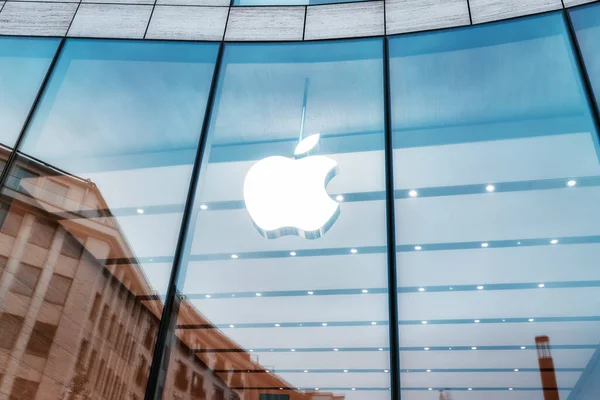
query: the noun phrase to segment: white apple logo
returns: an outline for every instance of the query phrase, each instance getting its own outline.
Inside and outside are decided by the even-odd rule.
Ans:
[[[326,156],[307,156],[308,152],[318,143],[320,135],[316,134],[307,137],[298,144],[294,152],[295,158],[288,158],[280,156],[273,156],[265,158],[253,165],[247,174],[244,183],[244,196],[246,207],[259,233],[265,237],[271,239],[287,235],[296,235],[310,239],[320,238],[333,224],[339,215],[339,203],[331,199],[325,189],[327,184],[338,172],[336,161]]]

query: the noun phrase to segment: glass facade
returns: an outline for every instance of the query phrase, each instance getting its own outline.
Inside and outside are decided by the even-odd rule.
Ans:
[[[145,399],[220,400],[563,399],[597,399],[600,374],[600,272],[596,265],[600,250],[598,126],[600,4],[472,27],[380,38],[292,43],[225,43],[0,37],[0,138],[4,171],[0,183],[0,397],[17,400]]]
[[[597,298],[600,272],[594,264],[600,253],[598,220],[594,211],[600,195],[597,185],[600,168],[598,161],[598,139],[565,24],[560,13],[454,31],[419,34],[390,39],[391,96],[396,200],[396,224],[402,399],[417,399],[423,387],[439,391],[476,391],[488,399],[507,397],[496,388],[542,391],[536,342],[545,336],[550,340],[560,398],[568,398],[569,390],[575,386],[591,354],[585,347],[598,344],[598,302],[582,300]],[[556,383],[542,380],[544,387]]]

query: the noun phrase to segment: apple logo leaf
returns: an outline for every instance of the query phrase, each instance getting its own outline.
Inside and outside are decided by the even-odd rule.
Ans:
[[[307,137],[300,141],[300,142],[296,147],[294,153],[295,156],[299,156],[304,155],[307,153],[316,146],[320,138],[320,134],[314,134]]]

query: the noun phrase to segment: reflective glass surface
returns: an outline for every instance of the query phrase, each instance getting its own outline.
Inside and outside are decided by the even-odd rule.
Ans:
[[[195,399],[214,399],[214,391],[223,390],[230,399],[390,399],[385,203],[382,40],[381,39],[302,44],[234,44],[226,46],[206,145],[179,285],[182,303],[177,322],[176,338],[194,348],[187,358],[172,353],[163,398],[177,398],[192,386]],[[204,365],[207,372],[185,381],[194,365]]]
[[[575,30],[576,36],[585,64],[586,69],[592,85],[597,105],[600,104],[600,52],[598,48],[598,43],[600,40],[600,4],[594,4],[577,8],[570,11],[570,17]]]
[[[16,141],[46,73],[59,44],[59,39],[1,37],[0,42],[0,146],[12,148]],[[0,157],[3,165],[5,157]]]
[[[0,279],[2,374],[0,393],[13,399],[143,399],[162,307],[160,297],[166,288],[197,148],[218,48],[218,44],[110,41],[106,40],[68,40],[65,45],[28,129],[0,198],[0,259],[3,272]]]
[[[597,137],[563,18],[559,13],[476,27],[390,38],[391,95],[393,129],[397,256],[399,296],[401,390],[403,400],[443,398],[464,399],[571,399],[587,376],[600,340],[600,269],[596,266],[600,251],[600,172]]]

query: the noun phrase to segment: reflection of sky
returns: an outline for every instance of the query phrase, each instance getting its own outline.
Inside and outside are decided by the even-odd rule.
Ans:
[[[59,39],[18,38],[2,37],[0,41],[0,142],[10,147],[14,145],[27,115],[59,43]]]
[[[173,254],[199,136],[218,46],[214,44],[192,43],[138,42],[93,40],[68,40],[23,143],[22,151],[75,175],[89,179],[96,184],[111,210],[123,208],[141,209],[160,206],[174,206],[169,213],[125,214],[116,217],[125,237],[137,257]],[[168,278],[169,269],[143,266],[152,286],[162,288]]]
[[[586,181],[585,177],[599,177],[597,140],[560,14],[482,27],[398,37],[390,41],[394,130],[395,185],[399,191],[422,190],[418,198],[400,197],[396,200],[400,326],[402,367],[421,371],[402,374],[403,386],[422,389],[403,393],[406,400],[420,399],[429,387],[466,387],[540,387],[534,336],[548,333],[553,344],[580,348],[553,350],[557,367],[574,369],[557,373],[560,386],[574,387],[598,343],[598,322],[590,319],[600,316],[598,260],[598,180]],[[308,132],[326,134],[320,151],[338,160],[340,171],[328,186],[330,194],[383,191],[383,151],[371,143],[379,140],[383,119],[370,111],[381,100],[375,87],[381,66],[358,48],[355,61],[340,57],[338,42],[326,54],[293,44],[295,56],[279,54],[280,45],[234,45],[227,50],[222,83],[209,138],[211,163],[203,167],[197,204],[209,203],[208,210],[200,211],[188,249],[194,255],[210,255],[207,261],[190,261],[183,292],[192,296],[194,305],[242,346],[257,350],[260,360],[278,369],[329,368],[339,371],[357,364],[370,368],[387,368],[387,357],[378,357],[378,346],[387,347],[386,295],[376,291],[387,289],[385,202],[381,200],[342,202],[340,218],[326,235],[314,242],[291,236],[269,241],[259,236],[243,207],[211,211],[211,202],[241,200],[241,186],[247,169],[262,156],[291,154],[299,125],[304,75],[317,76],[309,88],[307,112]],[[282,374],[294,386],[386,386],[385,376],[336,373]],[[512,375],[492,371],[499,368],[525,368],[531,371]],[[352,348],[352,361],[332,348]],[[328,327],[306,328],[299,324],[329,322]],[[503,398],[504,391],[488,391],[485,398]],[[476,352],[471,347],[494,346],[496,351]],[[546,181],[559,182],[559,187],[539,189]],[[567,180],[580,179],[574,189],[566,186]],[[484,189],[491,182],[498,188],[491,194]],[[540,390],[524,392],[526,396],[542,395]],[[375,390],[369,399],[386,397]],[[332,322],[347,323],[345,327],[332,327]],[[552,237],[560,238],[558,245],[549,244]],[[322,349],[304,354],[301,348]],[[426,368],[443,370],[427,374]],[[479,246],[489,240],[489,249]]]

